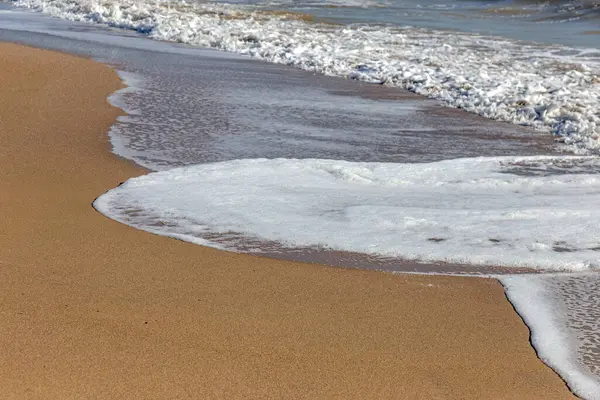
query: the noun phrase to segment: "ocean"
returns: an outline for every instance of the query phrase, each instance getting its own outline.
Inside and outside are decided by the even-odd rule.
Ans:
[[[445,273],[497,276],[506,288],[507,295],[532,332],[532,342],[542,360],[560,374],[574,392],[583,398],[600,399],[600,328],[597,323],[600,252],[599,227],[600,139],[600,4],[587,1],[553,2],[523,1],[396,1],[363,0],[235,2],[19,0],[0,7],[0,39],[90,56],[117,68],[128,87],[109,100],[126,111],[109,133],[114,152],[156,172],[130,180],[96,199],[95,208],[109,217],[144,230],[226,250],[349,267],[378,269],[398,273]]]

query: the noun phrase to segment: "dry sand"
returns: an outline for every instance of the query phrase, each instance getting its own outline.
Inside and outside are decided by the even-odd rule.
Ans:
[[[502,288],[495,280],[457,277],[396,276],[389,274],[280,261],[223,252],[141,232],[105,218],[90,206],[95,197],[130,177],[146,172],[108,152],[107,130],[119,112],[107,104],[106,97],[121,85],[116,74],[105,65],[63,54],[0,43],[0,386],[0,398],[47,399],[259,399],[481,398],[558,399],[571,396],[561,379],[538,360],[528,341],[528,331],[505,298]]]

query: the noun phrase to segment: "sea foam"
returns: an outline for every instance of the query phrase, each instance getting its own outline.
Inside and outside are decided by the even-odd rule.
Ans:
[[[596,49],[577,49],[556,45],[545,45],[466,33],[439,31],[397,26],[360,24],[338,25],[303,20],[303,16],[290,13],[274,13],[245,6],[209,3],[190,3],[183,1],[99,0],[17,0],[15,4],[69,20],[95,22],[138,31],[154,39],[172,41],[244,54],[267,61],[291,65],[319,73],[398,86],[490,118],[534,126],[558,134],[570,149],[583,153],[600,150],[600,63],[600,52]]]
[[[597,274],[590,275],[582,274],[568,274],[560,275],[544,274],[542,275],[516,275],[498,277],[504,286],[508,298],[531,331],[531,341],[542,361],[560,374],[574,393],[583,398],[590,400],[600,400],[600,382],[597,375],[593,374],[587,366],[584,359],[590,357],[585,353],[598,353],[600,344],[597,340],[598,332],[597,318],[593,316],[598,305],[595,294],[585,290],[589,288],[577,281],[598,281]],[[572,326],[583,320],[588,322],[582,326]],[[575,301],[578,305],[569,308],[569,301]]]
[[[238,250],[244,239],[279,242],[283,247],[317,247],[413,260],[481,265],[579,271],[600,268],[600,210],[594,205],[600,203],[600,160],[592,157],[499,157],[493,158],[460,159],[424,164],[363,163],[329,160],[255,159],[206,164],[163,171],[132,179],[97,199],[94,207],[109,217],[144,230],[202,244]]]

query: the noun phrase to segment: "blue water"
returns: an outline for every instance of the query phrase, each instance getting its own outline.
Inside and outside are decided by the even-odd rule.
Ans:
[[[599,47],[600,40],[600,2],[590,1],[516,1],[512,0],[482,1],[463,0],[459,1],[437,0],[294,0],[241,0],[221,2],[231,4],[248,4],[270,10],[283,10],[309,14],[321,19],[344,24],[361,23],[395,25],[459,31],[501,36],[514,39],[580,47]]]

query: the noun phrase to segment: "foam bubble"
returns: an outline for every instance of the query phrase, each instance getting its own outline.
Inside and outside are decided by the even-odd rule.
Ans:
[[[125,116],[118,116],[117,123],[112,125],[109,134],[110,141],[112,146],[112,150],[115,154],[128,159],[135,160],[135,150],[132,146],[127,136],[122,134],[123,127],[123,123],[130,122],[136,122],[139,118],[140,112],[131,105],[127,100],[127,94],[140,93],[144,91],[144,79],[140,74],[119,70],[118,74],[125,86],[108,97],[110,104],[123,110],[128,114]],[[137,163],[143,166],[150,167],[140,162]]]
[[[541,360],[556,371],[567,383],[572,391],[580,397],[590,400],[600,399],[600,383],[598,379],[578,358],[580,351],[581,341],[585,339],[586,333],[581,330],[570,327],[573,323],[566,320],[575,313],[576,320],[581,320],[581,315],[577,316],[578,313],[590,311],[580,305],[575,309],[569,310],[565,303],[571,296],[558,289],[561,285],[586,299],[591,294],[585,291],[578,291],[578,285],[569,284],[564,285],[565,281],[581,279],[585,280],[587,276],[567,274],[562,276],[537,275],[525,275],[501,276],[500,280],[505,287],[507,296],[531,331],[531,341]],[[572,300],[578,301],[578,296],[573,296]],[[595,274],[592,280],[597,281]]]
[[[198,243],[237,250],[242,247],[244,239],[274,241],[285,247],[316,247],[422,261],[438,261],[479,265],[541,268],[553,270],[586,270],[600,267],[600,243],[598,239],[600,212],[594,205],[599,202],[600,159],[588,157],[498,157],[494,158],[460,159],[424,164],[360,163],[329,160],[252,159],[200,165],[163,171],[132,179],[102,196],[95,202],[95,207],[107,216],[141,229]]]

